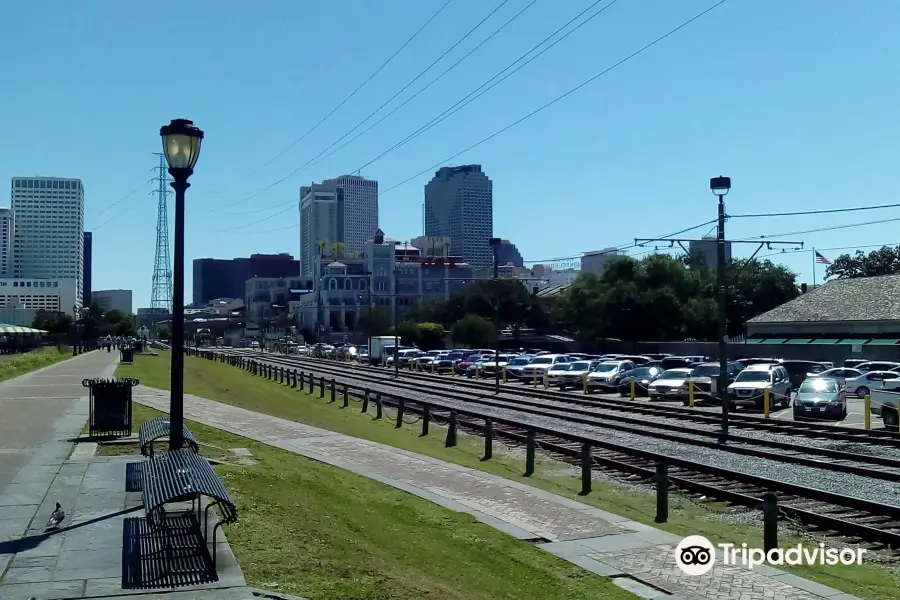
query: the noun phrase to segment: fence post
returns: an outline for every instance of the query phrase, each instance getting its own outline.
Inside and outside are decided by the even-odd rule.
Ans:
[[[370,393],[368,389],[365,390],[365,391],[361,409],[361,413],[366,413],[368,409],[368,406],[370,398]]]
[[[332,378],[330,382],[330,403],[334,403],[336,400],[336,383],[334,379]]]
[[[524,476],[528,477],[534,474],[535,470],[535,460],[536,442],[534,430],[527,430],[526,459],[526,466]]]
[[[431,417],[430,405],[423,404],[422,419],[422,430],[420,436],[421,437],[427,436],[429,433],[429,428]]]
[[[297,386],[297,370],[293,368],[291,375],[291,388],[296,388]]]
[[[592,468],[591,445],[584,443],[581,448],[581,471],[582,487],[580,495],[586,495],[590,494],[592,486]]]
[[[491,419],[485,419],[484,424],[484,431],[485,443],[483,461],[490,460],[492,457],[493,426]]]
[[[456,411],[450,411],[449,418],[449,422],[447,434],[445,442],[445,447],[455,447],[457,444],[457,415]]]
[[[776,494],[772,491],[764,493],[763,498],[764,532],[764,550],[767,554],[771,550],[778,547],[778,503]]]
[[[342,391],[343,393],[343,401],[342,405],[343,409],[348,407],[349,399],[349,395],[348,384],[344,383],[342,387],[343,387]]]
[[[383,416],[383,406],[380,392],[376,392],[375,398],[376,414],[375,420],[381,419]]]
[[[663,462],[658,462],[656,466],[656,489],[657,505],[655,523],[666,523],[668,516],[668,486],[669,482],[668,473],[668,465]]]
[[[403,423],[404,407],[404,399],[399,399],[397,407],[397,415],[396,419],[395,428],[401,428]]]

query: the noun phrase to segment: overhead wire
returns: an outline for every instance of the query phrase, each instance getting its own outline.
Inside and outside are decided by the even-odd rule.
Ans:
[[[415,32],[376,69],[330,111],[298,138],[268,161],[244,176],[242,180],[252,176],[271,164],[305,139],[338,111],[380,73],[405,49],[454,1],[448,0],[423,23]],[[200,195],[216,193],[221,189],[207,192]]]
[[[460,151],[384,190],[379,192],[379,195],[389,192],[408,183],[421,176],[478,147],[522,123],[578,91],[661,42],[710,12],[724,3],[728,0],[719,0],[719,1],[662,35],[610,66],[581,83],[515,121],[487,136],[479,141]]]
[[[471,28],[449,48],[393,95],[348,131],[323,150],[325,153],[362,126],[391,102],[410,87],[430,70],[439,62],[469,37],[504,6],[511,0],[502,0],[499,5],[495,8]],[[231,204],[215,209],[218,213],[222,209],[234,206],[258,196],[285,181],[309,165],[313,161],[310,160],[296,168],[284,176],[266,186]]]
[[[806,253],[811,253],[814,251],[837,251],[848,250],[879,249],[886,247],[896,247],[900,246],[900,241],[880,244],[858,245],[841,246],[835,247],[800,249],[783,250],[766,254],[760,257],[761,258],[791,254]]]
[[[832,214],[861,211],[876,210],[900,207],[900,203],[888,204],[872,206],[852,207],[804,211],[798,211],[774,213],[767,213],[728,215],[728,218],[750,218],[773,217],[802,216],[824,214]]]

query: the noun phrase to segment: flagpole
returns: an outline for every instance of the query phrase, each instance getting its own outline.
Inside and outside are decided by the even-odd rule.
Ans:
[[[816,252],[814,247],[812,251],[813,255],[813,279],[812,284],[814,288],[816,285],[816,263],[817,265],[816,256]]]

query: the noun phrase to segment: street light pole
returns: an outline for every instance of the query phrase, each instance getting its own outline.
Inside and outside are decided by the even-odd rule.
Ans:
[[[499,265],[498,250],[501,242],[500,238],[489,238],[489,244],[492,248],[493,258],[493,273],[494,289],[495,295],[493,309],[495,336],[495,358],[494,362],[495,384],[495,394],[500,394],[500,346],[499,299]]]
[[[727,305],[725,239],[725,213],[724,196],[728,194],[731,187],[730,177],[719,176],[710,179],[710,189],[718,198],[717,242],[716,247],[717,254],[716,261],[716,280],[718,299],[718,345],[720,369],[717,383],[718,393],[722,408],[721,430],[719,439],[720,443],[726,443],[729,433],[729,403],[727,395],[728,378],[727,317]]]
[[[172,342],[170,394],[170,451],[183,448],[184,394],[184,243],[185,193],[190,185],[188,181],[198,158],[204,133],[189,120],[176,119],[160,129],[164,152],[168,165],[168,170],[173,179],[171,185],[175,191],[174,244],[172,310]]]
[[[399,345],[398,316],[399,316],[398,303],[399,285],[398,270],[395,266],[393,273],[393,318],[395,335],[394,333],[394,347],[393,351],[394,355],[394,374],[395,378],[399,378]]]

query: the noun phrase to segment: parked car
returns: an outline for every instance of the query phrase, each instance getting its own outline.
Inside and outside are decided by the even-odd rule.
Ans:
[[[883,387],[872,390],[870,412],[875,415],[882,418],[885,429],[895,433],[900,432],[900,379],[884,380]]]
[[[801,385],[793,402],[793,414],[794,420],[800,420],[808,418],[830,418],[840,420],[846,419],[847,413],[847,405],[846,394],[835,379],[818,377],[806,379]]]
[[[837,380],[840,386],[843,387],[846,379],[859,377],[863,375],[862,371],[852,368],[839,367],[828,369],[817,374],[816,377],[827,378],[831,378]]]
[[[507,379],[522,379],[522,369],[535,357],[525,354],[527,355],[520,355],[512,359],[506,366]]]
[[[587,382],[587,391],[592,392],[596,390],[612,390],[617,388],[622,379],[628,376],[637,367],[633,362],[626,360],[600,362],[588,375]]]
[[[663,371],[656,379],[649,384],[648,389],[649,398],[652,400],[656,399],[673,398],[680,399],[687,396],[688,392],[687,381],[693,369],[689,367],[679,367]]]
[[[473,362],[467,367],[465,371],[465,375],[470,378],[478,376],[479,377],[485,377],[484,366],[489,361],[493,362],[493,358],[479,358]]]
[[[662,369],[658,366],[639,366],[634,369],[625,377],[621,379],[618,388],[619,393],[621,397],[630,396],[631,392],[631,381],[634,380],[634,386],[635,396],[649,397],[649,385],[662,373]]]
[[[534,357],[522,370],[522,374],[520,378],[524,383],[534,382],[535,376],[538,380],[542,380],[544,373],[554,365],[560,363],[566,363],[571,362],[567,356],[558,354],[545,354]]]
[[[734,381],[727,387],[728,400],[734,405],[738,402],[752,402],[759,408],[763,408],[765,390],[768,389],[770,400],[770,409],[780,404],[787,409],[790,405],[792,386],[789,372],[782,365],[769,365],[762,362],[751,366],[738,373]]]
[[[487,361],[483,363],[481,369],[484,376],[493,376],[496,369],[502,369],[508,365],[510,361],[517,357],[517,355],[505,354],[500,354],[498,362],[496,355],[492,354],[487,359]]]
[[[569,371],[570,368],[573,363],[567,362],[559,362],[550,367],[546,372],[546,377],[547,383],[551,386],[558,385],[559,381],[559,376]]]
[[[900,367],[900,362],[888,361],[869,361],[858,364],[854,368],[864,373],[871,371],[889,371]]]
[[[854,378],[847,378],[844,383],[843,390],[848,394],[854,394],[859,398],[863,398],[870,394],[871,390],[881,388],[884,382],[890,380],[900,378],[900,373],[891,371],[871,371]]]
[[[597,365],[601,364],[601,360],[581,360],[570,363],[568,370],[559,374],[557,380],[560,390],[564,390],[569,387],[582,387],[584,384],[584,380],[587,376]]]
[[[857,366],[864,363],[869,361],[862,359],[847,359],[843,361],[843,366],[847,368],[857,368]]]
[[[717,380],[720,371],[720,367],[719,363],[707,362],[696,366],[689,377],[689,382],[693,385],[695,396],[710,399],[713,397],[712,392],[713,380]],[[727,367],[728,383],[733,382],[737,375],[744,369],[744,365],[736,362],[728,362]],[[687,403],[687,397],[683,400]]]
[[[779,363],[782,367],[786,369],[789,375],[792,388],[796,390],[808,376],[823,372],[828,369],[822,363],[810,361],[796,360],[784,360]]]

